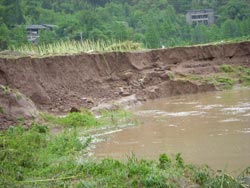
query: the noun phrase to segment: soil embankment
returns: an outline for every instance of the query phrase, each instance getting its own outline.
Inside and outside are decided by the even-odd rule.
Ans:
[[[243,43],[228,44],[213,46],[214,45],[190,47],[181,47],[169,49],[160,49],[142,52],[120,52],[100,53],[58,56],[39,58],[29,57],[15,58],[0,58],[0,85],[4,85],[17,90],[24,94],[32,100],[40,110],[46,110],[57,113],[62,113],[69,112],[72,107],[85,107],[89,108],[98,105],[99,103],[106,102],[126,96],[135,94],[138,100],[143,100],[189,93],[193,93],[213,90],[217,89],[211,84],[201,84],[190,81],[186,81],[173,79],[174,75],[183,76],[193,74],[203,75],[217,73],[221,64],[240,65],[246,67],[250,67],[250,42],[241,42]]]

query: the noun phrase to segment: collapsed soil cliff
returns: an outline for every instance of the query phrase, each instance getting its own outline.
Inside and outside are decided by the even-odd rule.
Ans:
[[[228,44],[213,46],[181,47],[169,49],[162,49],[140,52],[117,52],[73,55],[67,56],[59,56],[39,58],[25,57],[13,59],[9,58],[0,58],[0,84],[18,90],[30,98],[40,110],[47,110],[57,113],[64,112],[68,112],[73,106],[78,108],[83,107],[93,107],[99,103],[109,101],[130,95],[135,94],[139,100],[144,100],[183,94],[215,90],[214,86],[210,84],[203,85],[188,81],[173,80],[170,76],[174,75],[201,74],[201,75],[214,73],[219,71],[219,66],[223,64],[232,64],[250,67],[250,42],[241,42],[243,43]]]

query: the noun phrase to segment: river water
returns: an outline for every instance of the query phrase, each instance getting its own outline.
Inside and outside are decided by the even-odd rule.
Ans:
[[[180,152],[187,163],[198,164],[208,164],[211,168],[232,171],[239,171],[250,165],[250,88],[243,88],[225,91],[195,94],[168,98],[147,102],[133,110],[140,120],[139,126],[127,128],[110,135],[105,135],[106,141],[97,144],[94,152],[96,157],[100,158],[107,157],[112,157],[118,159],[125,159],[133,153],[139,158],[157,159],[161,153],[166,153],[171,156]]]

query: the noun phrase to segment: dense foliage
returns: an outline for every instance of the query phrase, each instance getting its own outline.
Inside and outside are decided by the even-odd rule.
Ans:
[[[24,25],[31,24],[53,24],[59,26],[52,32],[42,32],[39,41],[41,43],[48,43],[60,40],[79,40],[83,39],[98,40],[120,40],[122,41],[129,40],[142,43],[147,47],[154,48],[163,46],[171,46],[203,43],[250,35],[250,5],[248,0],[151,0],[59,0],[38,0],[34,1],[22,0],[0,0],[0,49],[5,49],[11,46],[18,46],[27,43]],[[216,17],[216,23],[212,26],[208,27],[204,25],[190,26],[186,23],[185,16],[187,10],[194,9],[203,9],[210,8],[214,9]]]

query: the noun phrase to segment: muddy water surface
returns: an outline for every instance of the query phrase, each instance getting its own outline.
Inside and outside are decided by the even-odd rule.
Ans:
[[[106,136],[107,141],[97,144],[94,152],[96,157],[113,157],[119,159],[126,159],[132,152],[138,157],[153,159],[158,158],[160,153],[165,153],[172,155],[180,152],[187,163],[202,164],[207,164],[215,169],[226,169],[232,171],[243,170],[246,166],[250,166],[250,89],[236,89],[228,91],[206,93],[169,98],[148,102],[138,107],[134,110],[140,121],[140,125],[132,128],[128,128],[110,135]]]

